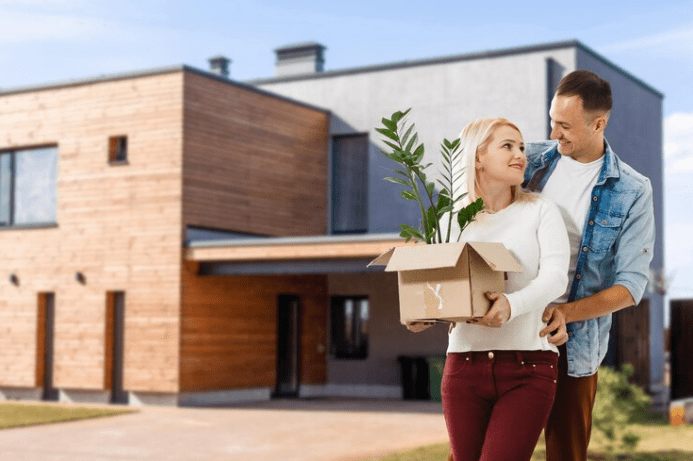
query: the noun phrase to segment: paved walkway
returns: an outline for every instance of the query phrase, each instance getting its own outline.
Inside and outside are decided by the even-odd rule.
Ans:
[[[138,413],[112,417],[0,431],[0,460],[5,461],[214,461],[218,460],[289,461],[360,461],[417,446],[447,441],[447,436],[440,403],[424,401],[321,400],[277,400],[253,405],[213,408],[140,407]]]

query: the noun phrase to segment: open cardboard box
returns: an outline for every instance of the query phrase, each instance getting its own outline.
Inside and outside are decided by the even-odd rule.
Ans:
[[[434,321],[438,320],[456,322],[484,316],[492,304],[484,295],[489,291],[504,292],[505,272],[522,272],[521,265],[502,243],[484,242],[448,243],[406,246],[392,248],[371,261],[368,266],[385,266],[387,272],[398,271],[398,278],[400,309],[400,320],[402,324],[414,321]]]

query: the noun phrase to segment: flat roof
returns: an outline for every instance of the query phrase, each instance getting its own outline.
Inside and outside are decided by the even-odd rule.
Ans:
[[[328,78],[361,73],[376,72],[410,67],[434,65],[447,63],[500,57],[514,55],[532,53],[572,47],[579,49],[620,73],[647,90],[662,98],[664,97],[663,93],[623,69],[599,54],[576,39],[541,44],[475,52],[414,60],[410,60],[327,71],[316,73],[264,78],[245,81],[253,85],[315,79]]]
[[[250,84],[233,80],[216,74],[183,64],[179,65],[140,70],[130,72],[107,74],[96,77],[80,78],[35,85],[22,86],[11,88],[0,88],[0,96],[80,86],[106,82],[139,78],[181,72],[187,72],[198,75],[246,90],[284,101],[318,111],[330,114],[330,110],[287,97],[267,90],[262,89]]]

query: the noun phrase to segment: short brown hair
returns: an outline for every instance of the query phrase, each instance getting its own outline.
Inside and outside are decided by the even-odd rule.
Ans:
[[[581,98],[584,110],[589,111],[602,111],[609,112],[612,108],[612,99],[611,86],[608,82],[592,72],[584,70],[578,70],[570,73],[563,77],[559,83],[556,92],[557,95],[566,96],[572,96],[576,95]]]

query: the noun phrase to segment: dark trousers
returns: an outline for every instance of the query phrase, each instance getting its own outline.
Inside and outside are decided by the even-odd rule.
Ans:
[[[587,459],[587,449],[590,441],[592,421],[592,412],[595,401],[598,378],[596,373],[590,376],[575,378],[567,375],[567,356],[564,345],[560,349],[559,369],[556,395],[553,407],[549,416],[545,432],[547,452],[547,461],[583,461]]]
[[[442,403],[454,461],[529,461],[552,406],[556,387],[558,355],[549,351],[487,351],[483,352],[453,353],[448,355],[442,381]]]

